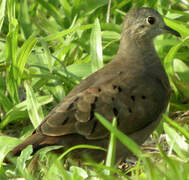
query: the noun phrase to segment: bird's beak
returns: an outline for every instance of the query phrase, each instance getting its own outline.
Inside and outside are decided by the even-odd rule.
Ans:
[[[162,29],[165,33],[170,33],[178,37],[181,37],[181,35],[176,31],[169,27],[165,25],[164,25]]]

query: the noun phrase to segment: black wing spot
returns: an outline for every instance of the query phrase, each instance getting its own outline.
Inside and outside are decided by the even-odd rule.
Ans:
[[[141,24],[140,28],[144,28],[146,26],[142,25]]]
[[[68,111],[73,108],[74,104],[75,103],[71,103],[68,107],[67,109]]]
[[[68,116],[63,122],[62,125],[64,125],[68,122],[69,118]]]
[[[91,121],[94,117],[94,111],[91,111],[90,114],[90,119]]]
[[[114,107],[113,110],[114,115],[117,116],[118,115],[118,111],[117,108]]]
[[[132,112],[132,110],[129,106],[128,110],[131,114]]]
[[[97,126],[97,121],[95,121],[93,125],[93,127],[91,131],[91,134],[94,133],[95,130]]]
[[[96,96],[93,103],[91,105],[90,118],[91,121],[94,117],[94,110],[96,107],[96,103],[98,99],[98,97]]]
[[[141,97],[143,100],[146,99],[146,96],[142,95]]]
[[[116,89],[118,87],[116,85],[112,85],[113,89]]]
[[[78,96],[74,101],[75,102],[77,102],[79,98]]]
[[[99,97],[95,96],[94,103],[92,104],[95,104],[97,102],[98,98]]]
[[[117,120],[117,126],[119,126],[120,122],[119,118],[115,119]]]
[[[135,96],[132,95],[131,97],[132,101],[135,101]]]
[[[118,87],[118,91],[121,92],[122,92],[122,89],[119,85]]]
[[[98,92],[101,92],[101,88],[98,88]]]
[[[118,89],[119,92],[122,92],[122,88],[119,86],[115,85],[111,86],[114,88],[112,89]]]

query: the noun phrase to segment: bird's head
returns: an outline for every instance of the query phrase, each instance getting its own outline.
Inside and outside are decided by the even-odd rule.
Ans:
[[[136,8],[129,11],[126,16],[123,24],[122,35],[125,36],[125,35],[132,38],[130,39],[143,40],[148,40],[152,39],[158,35],[165,33],[170,33],[177,36],[180,36],[180,34],[176,31],[167,26],[164,22],[162,17],[157,11],[150,8]]]

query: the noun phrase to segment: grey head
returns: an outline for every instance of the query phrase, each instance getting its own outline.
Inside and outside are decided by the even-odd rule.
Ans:
[[[150,8],[136,8],[131,10],[130,10],[125,17],[125,19],[123,25],[122,33],[122,37],[125,36],[129,37],[134,40],[134,39],[139,40],[151,40],[158,35],[162,34],[163,33],[171,33],[177,36],[180,36],[180,34],[176,31],[167,26],[166,25],[163,20],[162,16],[155,10]]]

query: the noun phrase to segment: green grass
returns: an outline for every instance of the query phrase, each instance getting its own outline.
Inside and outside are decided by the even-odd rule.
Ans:
[[[1,32],[0,41],[0,129],[2,136],[0,136],[0,180],[22,177],[28,180],[35,180],[40,179],[45,180],[74,179],[103,179],[121,179],[180,180],[189,179],[189,125],[188,121],[189,99],[189,31],[189,2],[179,0],[175,1],[167,0],[147,1],[114,0],[111,5],[110,18],[110,23],[106,23],[108,0],[47,0],[19,0],[0,0],[0,28]],[[74,165],[69,166],[63,165],[64,155],[58,157],[49,151],[60,148],[60,146],[47,147],[38,152],[39,160],[36,166],[35,156],[31,158],[32,149],[29,145],[17,159],[11,159],[12,163],[4,163],[3,160],[8,152],[17,144],[30,135],[52,108],[61,101],[76,84],[114,58],[118,48],[122,22],[126,13],[130,8],[144,6],[155,8],[162,14],[167,25],[178,31],[183,37],[179,39],[171,35],[160,35],[154,41],[156,49],[169,77],[173,91],[167,112],[163,117],[162,122],[153,134],[153,139],[160,139],[162,132],[166,135],[166,142],[156,143],[157,153],[152,153],[141,150],[138,146],[115,128],[116,122],[113,126],[100,117],[99,119],[112,133],[106,165],[89,162],[81,167]],[[132,152],[139,158],[136,165],[129,170],[121,171],[114,163],[116,138],[120,139],[124,145],[129,147]],[[166,152],[163,147],[169,147]],[[85,148],[98,148],[86,146]],[[84,148],[83,146],[73,148]]]

